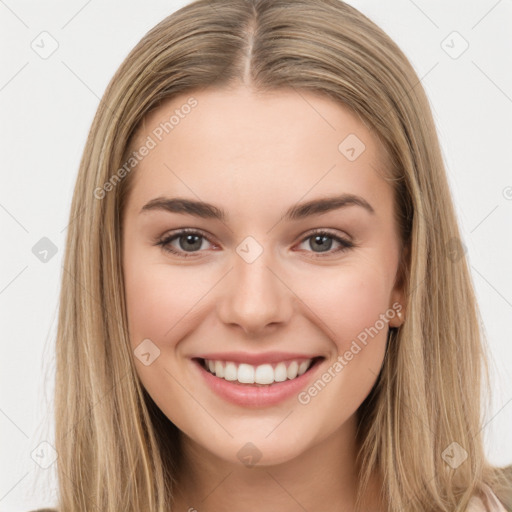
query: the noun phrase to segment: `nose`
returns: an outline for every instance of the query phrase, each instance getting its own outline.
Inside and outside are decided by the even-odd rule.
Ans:
[[[267,332],[269,329],[288,322],[293,312],[294,294],[287,285],[286,280],[281,277],[278,270],[264,257],[265,252],[254,262],[248,263],[235,254],[234,267],[226,279],[218,307],[218,315],[223,324],[240,327],[247,334],[254,335]]]

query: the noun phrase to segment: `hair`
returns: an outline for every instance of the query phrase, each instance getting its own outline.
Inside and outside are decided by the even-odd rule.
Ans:
[[[331,99],[353,111],[382,143],[391,162],[389,170],[395,201],[395,216],[403,248],[399,278],[406,291],[406,321],[397,329],[390,329],[383,366],[375,386],[358,410],[359,478],[358,496],[361,500],[373,473],[382,475],[382,497],[390,511],[464,511],[470,498],[488,486],[511,508],[511,468],[494,468],[484,456],[481,392],[484,383],[490,388],[484,333],[456,218],[430,106],[419,79],[403,52],[381,29],[356,9],[338,0],[198,0],[173,13],[148,32],[126,58],[110,82],[99,105],[83,153],[72,202],[62,280],[57,338],[56,397],[56,444],[61,511],[169,511],[180,461],[179,430],[157,407],[139,381],[130,348],[122,268],[122,215],[134,171],[121,178],[116,173],[127,159],[135,136],[147,114],[174,96],[207,88],[243,85],[261,93],[283,90],[309,91]],[[443,460],[443,452],[455,441],[469,454],[467,460],[454,470]],[[109,181],[101,196],[95,191]]]

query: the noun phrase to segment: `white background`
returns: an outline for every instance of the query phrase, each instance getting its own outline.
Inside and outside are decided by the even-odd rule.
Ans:
[[[57,302],[69,206],[79,161],[93,116],[109,80],[130,50],[151,27],[187,2],[155,0],[150,3],[132,0],[116,3],[110,0],[26,2],[19,0],[0,0],[0,45],[4,52],[0,71],[1,145],[0,227],[1,231],[0,301],[2,352],[0,359],[0,512],[22,511],[53,504],[55,493],[55,464],[43,470],[30,456],[42,441],[53,443],[52,403]],[[351,1],[354,5],[384,29],[408,55],[429,96],[440,139],[492,356],[494,398],[485,429],[486,445],[490,460],[496,464],[512,464],[512,441],[509,433],[512,422],[512,274],[510,267],[512,260],[512,65],[512,3],[508,0],[435,0]],[[58,42],[58,50],[44,60],[30,46],[44,30]],[[44,264],[32,252],[33,245],[46,236],[57,246],[57,254]],[[462,41],[452,34],[456,30],[470,45],[457,60],[448,55],[441,44],[453,46],[452,53],[461,49]]]

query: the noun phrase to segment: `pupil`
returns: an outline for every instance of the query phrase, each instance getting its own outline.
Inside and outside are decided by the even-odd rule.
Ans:
[[[326,251],[330,249],[332,245],[332,240],[329,236],[321,235],[316,235],[314,238],[314,243],[311,245],[314,250],[314,246],[315,244],[319,248],[320,252]],[[327,244],[326,242],[327,239]]]
[[[200,249],[201,245],[201,237],[197,235],[189,234],[191,235],[185,235],[181,237],[180,238],[180,244],[181,248],[186,250],[187,246],[185,244],[185,248],[184,246],[181,242],[186,239],[186,244],[189,244],[187,249],[193,249],[191,250]]]

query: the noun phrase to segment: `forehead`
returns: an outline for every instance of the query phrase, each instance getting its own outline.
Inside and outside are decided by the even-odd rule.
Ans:
[[[288,89],[262,93],[240,87],[233,89],[208,89],[179,95],[167,101],[146,116],[132,144],[132,150],[136,151],[146,145],[151,147],[134,170],[132,191],[135,202],[140,203],[165,194],[196,196],[206,201],[228,204],[237,196],[247,210],[256,201],[264,208],[276,203],[291,203],[325,194],[350,193],[362,195],[372,204],[391,201],[391,188],[383,178],[387,173],[388,157],[380,141],[357,115],[345,106],[331,99],[308,91]],[[391,205],[381,204],[382,209]]]

